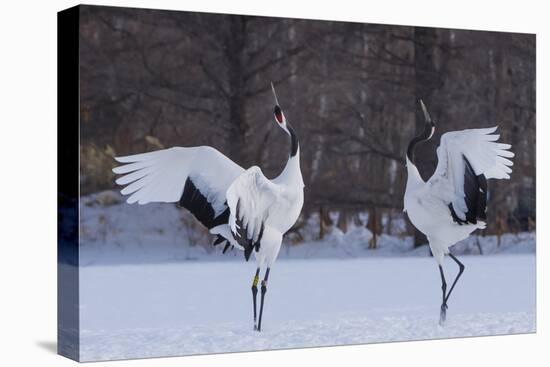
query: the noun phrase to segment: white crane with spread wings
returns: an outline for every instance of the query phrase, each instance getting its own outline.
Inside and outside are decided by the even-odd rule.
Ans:
[[[300,168],[300,152],[298,138],[279,105],[275,91],[272,84],[275,101],[274,116],[278,126],[289,135],[291,143],[290,155],[285,167],[279,176],[271,180],[266,178],[259,167],[255,166],[245,170],[215,149],[207,146],[193,147],[177,147],[146,153],[114,158],[123,165],[113,169],[114,173],[123,175],[116,180],[117,184],[126,186],[120,191],[124,195],[129,195],[127,203],[145,204],[153,202],[178,203],[187,209],[217,237],[214,244],[225,243],[224,252],[232,246],[243,250],[247,261],[253,251],[258,266],[252,284],[254,319],[254,329],[260,331],[264,301],[270,269],[277,257],[281,246],[283,236],[296,222],[303,206],[303,191],[304,185]],[[260,271],[265,267],[265,274],[261,284],[261,296],[259,317],[257,322],[256,303]]]
[[[404,198],[404,209],[413,225],[427,237],[433,255],[439,266],[442,283],[442,301],[440,315],[440,324],[443,324],[446,318],[447,303],[451,293],[464,270],[464,265],[449,251],[449,247],[466,238],[476,229],[483,229],[486,225],[487,179],[509,179],[513,162],[507,158],[514,158],[510,144],[498,143],[499,135],[495,134],[497,127],[456,131],[443,134],[437,151],[438,165],[432,177],[425,183],[415,165],[414,152],[416,144],[429,140],[435,131],[435,125],[422,101],[420,101],[425,118],[425,130],[409,143],[406,161],[408,176]],[[448,293],[442,266],[444,257],[447,253],[459,266],[459,271]]]

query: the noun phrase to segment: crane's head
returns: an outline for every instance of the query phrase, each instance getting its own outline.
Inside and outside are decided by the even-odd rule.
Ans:
[[[435,131],[435,124],[430,115],[422,99],[419,100],[424,115],[425,121],[425,127],[424,131],[425,139],[428,140],[432,137]]]
[[[274,117],[279,127],[281,127],[286,133],[290,135],[290,133],[287,126],[287,121],[285,116],[280,106],[279,105],[278,99],[274,88],[273,83],[271,83],[272,90],[274,97],[275,102],[274,113]]]

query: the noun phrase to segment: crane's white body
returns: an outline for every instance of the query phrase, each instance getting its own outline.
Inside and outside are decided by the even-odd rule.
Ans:
[[[449,207],[451,203],[459,219],[465,219],[466,208],[464,189],[465,157],[469,162],[476,175],[483,175],[487,178],[508,179],[511,171],[512,162],[505,158],[511,158],[515,155],[508,150],[511,145],[496,143],[500,135],[493,135],[495,128],[465,130],[447,133],[441,137],[441,143],[437,150],[438,165],[432,177],[426,183],[422,178],[416,166],[407,158],[407,171],[408,175],[404,203],[404,209],[414,226],[427,236],[435,260],[441,265],[445,254],[449,254],[449,247],[466,238],[476,229],[485,228],[486,223],[482,221],[460,225],[453,220]]]
[[[301,173],[299,159],[299,150],[297,154],[289,159],[285,168],[279,176],[270,181],[270,185],[266,185],[263,198],[270,198],[261,210],[265,215],[265,226],[263,235],[260,241],[260,248],[258,252],[254,252],[258,268],[260,268],[265,264],[269,269],[277,258],[282,242],[282,237],[294,224],[298,218],[302,208],[304,199],[303,190],[304,185]],[[258,167],[253,167],[248,170],[253,172],[254,175],[263,175]],[[257,210],[261,205],[256,205]]]
[[[407,159],[407,167],[408,177],[404,202],[404,208],[408,215],[410,220],[416,228],[427,236],[430,248],[436,261],[441,265],[445,254],[449,254],[449,247],[466,238],[476,229],[485,227],[485,223],[459,225],[454,222],[448,207],[448,203],[432,193],[432,185],[428,182],[423,181],[416,167]]]

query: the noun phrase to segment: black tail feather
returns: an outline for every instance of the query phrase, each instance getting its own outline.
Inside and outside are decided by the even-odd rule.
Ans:
[[[248,261],[252,252],[253,248],[253,246],[249,246],[244,248],[244,254],[246,261]]]
[[[234,239],[242,246],[244,250],[244,254],[246,261],[248,261],[253,250],[259,251],[261,238],[262,238],[264,230],[264,223],[262,222],[261,228],[258,237],[256,241],[249,237],[248,230],[249,228],[243,224],[243,219],[241,218],[240,207],[240,199],[236,206],[236,219],[237,233],[233,235]]]
[[[226,240],[225,238],[220,235],[217,235],[215,242],[214,240],[213,246],[216,246],[221,243],[225,240]]]
[[[467,220],[462,220],[456,213],[453,206],[452,207],[452,203],[448,204],[448,206],[451,213],[451,215],[453,219],[453,221],[460,225],[467,224],[468,224]]]

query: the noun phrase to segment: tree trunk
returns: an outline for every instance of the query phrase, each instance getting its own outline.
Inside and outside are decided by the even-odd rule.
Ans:
[[[344,209],[342,209],[339,214],[337,226],[343,233],[346,233],[348,229],[348,221],[347,223],[348,218],[347,211]]]
[[[319,211],[319,239],[323,239],[326,233],[326,227],[332,224],[332,222],[330,218],[329,212],[324,206],[320,206]]]
[[[227,38],[227,46],[225,54],[227,59],[228,71],[227,79],[228,81],[228,102],[230,129],[229,149],[231,158],[237,163],[245,167],[251,166],[249,151],[247,144],[247,137],[250,127],[246,119],[245,82],[244,78],[246,70],[245,63],[247,20],[245,16],[231,16],[230,27]]]
[[[497,247],[500,247],[501,243],[501,237],[505,230],[505,226],[502,213],[501,211],[498,211],[496,217],[496,231],[497,243]]]
[[[380,211],[375,208],[377,207],[372,207],[369,212],[369,216],[368,220],[367,227],[372,233],[372,237],[369,242],[368,249],[374,249],[377,247],[377,243],[378,235],[381,233],[380,228]]]
[[[415,27],[414,34],[415,93],[415,124],[417,133],[422,131],[425,125],[425,118],[421,109],[418,104],[420,99],[422,99],[430,111],[432,118],[437,118],[439,107],[431,104],[432,96],[441,84],[440,76],[438,72],[435,57],[435,51],[437,40],[437,30],[433,28]],[[416,165],[422,177],[426,180],[434,171],[436,166],[435,143],[436,138],[425,143],[419,144],[416,148]],[[417,247],[428,243],[426,236],[415,228],[414,233],[414,246]]]

